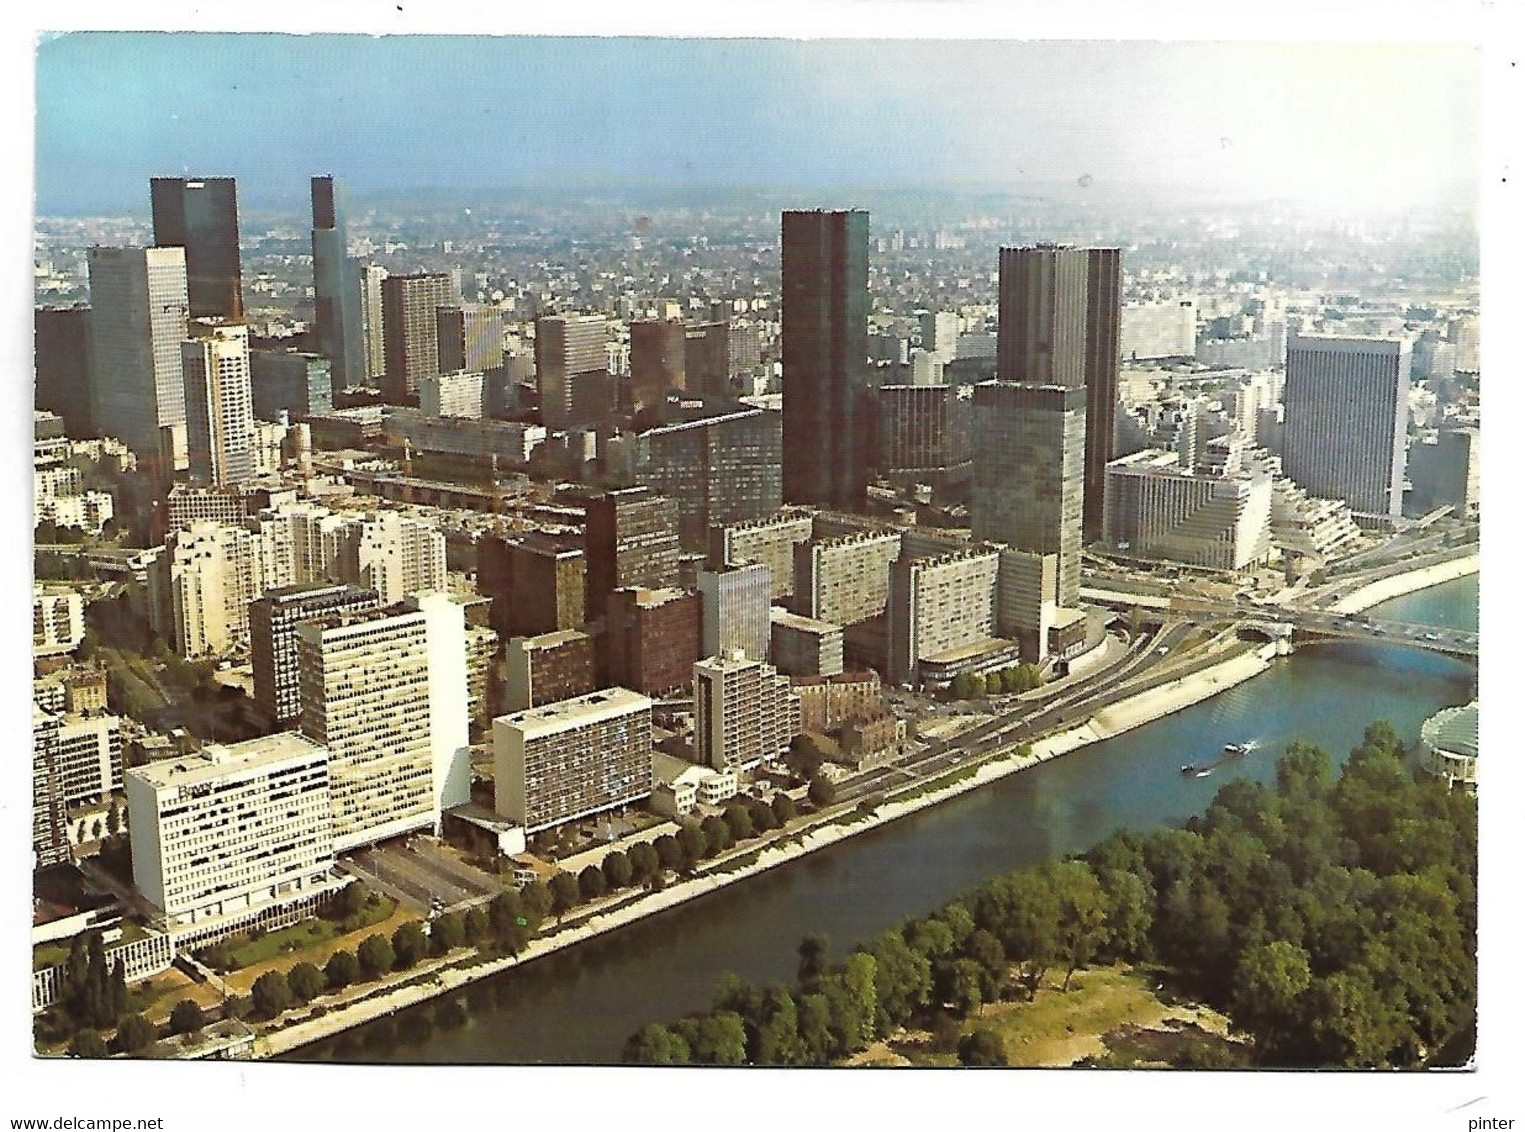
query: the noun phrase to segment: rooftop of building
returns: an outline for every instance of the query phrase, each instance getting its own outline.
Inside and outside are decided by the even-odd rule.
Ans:
[[[1478,701],[1466,705],[1444,709],[1427,719],[1421,729],[1421,740],[1430,747],[1452,754],[1476,759],[1478,752]]]
[[[217,780],[233,772],[281,764],[293,759],[326,754],[326,747],[295,731],[286,731],[229,745],[209,744],[196,754],[154,762],[126,771],[127,775],[136,777],[155,788],[188,787]]]
[[[527,650],[548,650],[557,648],[574,641],[590,639],[587,634],[577,630],[567,629],[548,632],[534,636],[513,638],[510,642],[510,647],[517,647]]]
[[[872,671],[845,672],[831,675],[792,676],[790,681],[795,688],[801,687],[871,683],[877,686],[881,682],[878,674]]]
[[[651,589],[639,587],[622,587],[612,592],[617,593],[632,593],[637,606],[644,608],[652,608],[685,598],[696,596],[694,592],[680,587],[666,587]]]
[[[959,662],[987,654],[1009,649],[1013,642],[997,638],[988,638],[931,655],[921,659],[937,664],[945,665]]]
[[[645,696],[625,688],[611,688],[497,717],[494,725],[501,724],[519,729],[529,738],[573,728],[614,716],[650,709],[653,701]]]
[[[841,633],[843,629],[840,625],[794,613],[778,606],[772,606],[770,610],[770,623],[805,632],[820,634]]]

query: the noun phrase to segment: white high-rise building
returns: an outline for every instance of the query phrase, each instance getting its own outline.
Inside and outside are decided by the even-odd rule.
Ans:
[[[78,647],[84,635],[84,604],[82,596],[72,589],[35,585],[33,600],[33,656],[38,657],[66,654]]]
[[[1114,551],[1134,557],[1165,560],[1227,571],[1241,571],[1268,560],[1271,548],[1272,477],[1256,470],[1241,470],[1231,456],[1216,475],[1204,466],[1191,470],[1182,469],[1173,453],[1148,449],[1109,463],[1105,515],[1105,541]],[[1207,456],[1214,457],[1233,445],[1228,437],[1209,444]]]
[[[196,755],[162,760],[129,770],[125,777],[132,842],[133,881],[141,895],[179,926],[221,923],[229,927],[285,905],[311,899],[339,883],[331,876],[335,860],[334,824],[330,805],[328,751],[300,734],[285,732],[228,746],[209,745]]]
[[[762,563],[739,564],[719,571],[700,570],[697,575],[697,587],[701,595],[701,649],[704,656],[718,656],[740,649],[749,660],[768,660],[770,640],[770,599],[771,579],[769,567]]]
[[[887,610],[888,678],[895,683],[920,682],[920,665],[923,660],[944,659],[950,653],[972,646],[990,643],[995,638],[999,552],[995,547],[984,546],[913,558],[906,554],[891,566],[891,585]]]
[[[444,534],[433,525],[401,512],[385,511],[347,524],[341,544],[340,580],[375,590],[384,605],[401,600],[406,594],[447,588]]]
[[[480,419],[483,415],[484,375],[480,372],[459,371],[431,375],[421,375],[418,384],[420,412],[427,417],[442,417]]]
[[[265,589],[257,534],[246,527],[196,521],[188,527],[169,536],[164,553],[158,560],[164,604],[160,633],[171,638],[177,652],[188,659],[223,654],[243,646],[248,638],[248,607]]]
[[[101,434],[119,438],[144,461],[155,461],[160,451],[160,427],[185,425],[186,415],[180,343],[188,336],[188,289],[184,248],[92,247],[87,253],[91,307],[89,321],[92,415]]]
[[[385,268],[377,264],[368,263],[358,267],[361,292],[362,337],[364,345],[365,377],[370,384],[376,384],[385,373],[385,349],[382,298],[382,284],[388,274]]]
[[[791,689],[790,678],[779,674],[771,665],[751,660],[736,652],[699,661],[694,666],[694,753],[696,760],[722,771],[755,768],[764,761],[781,757],[801,728],[801,700]]]
[[[375,610],[340,613],[300,624],[297,630],[298,682],[301,702],[300,731],[329,749],[335,850],[339,852],[437,825],[429,656],[429,618],[424,612]]]
[[[404,607],[424,614],[428,672],[429,721],[434,807],[437,813],[470,802],[471,779],[467,643],[464,607],[446,593],[436,591],[411,595],[403,601]]]
[[[182,367],[184,376],[186,433],[191,476],[200,482],[219,485],[235,484],[255,475],[254,429],[247,325],[203,318],[190,324],[192,339],[181,344]]]

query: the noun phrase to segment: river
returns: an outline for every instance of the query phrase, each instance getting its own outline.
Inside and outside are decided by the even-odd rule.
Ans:
[[[995,873],[1084,850],[1119,827],[1142,829],[1181,823],[1203,809],[1231,772],[1227,766],[1206,779],[1182,778],[1179,765],[1214,756],[1227,741],[1255,740],[1257,751],[1231,771],[1272,782],[1276,756],[1294,738],[1316,742],[1341,763],[1371,720],[1385,717],[1411,742],[1423,720],[1441,707],[1467,702],[1476,694],[1477,665],[1397,645],[1324,644],[1305,648],[1259,677],[1164,719],[1009,777],[792,863],[482,982],[451,996],[294,1051],[285,1060],[438,1063],[617,1062],[625,1037],[646,1021],[669,1019],[706,1005],[718,975],[729,970],[752,982],[792,981],[797,943],[807,933],[826,933],[838,958],[858,941],[929,910]],[[1370,611],[1375,617],[1440,626],[1477,628],[1477,575],[1386,602]]]

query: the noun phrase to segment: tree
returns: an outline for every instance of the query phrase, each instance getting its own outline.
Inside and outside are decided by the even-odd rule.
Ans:
[[[395,960],[395,953],[391,942],[385,935],[377,933],[368,937],[360,943],[356,953],[358,964],[368,979],[374,979],[392,970]]]
[[[958,1044],[958,1058],[960,1065],[974,1067],[1000,1067],[1008,1064],[1004,1046],[999,1036],[987,1027],[975,1030],[963,1038]]]
[[[823,808],[832,804],[836,796],[836,788],[828,777],[818,774],[810,780],[808,791],[808,797],[812,804],[819,808]]]
[[[657,850],[650,842],[637,842],[631,846],[626,855],[631,869],[631,878],[634,883],[644,884],[657,875],[662,866]]]
[[[814,990],[827,968],[827,957],[829,950],[829,938],[822,934],[812,934],[804,937],[798,947],[797,983],[803,989]]]
[[[926,956],[912,950],[901,932],[892,930],[876,938],[868,949],[875,962],[875,987],[878,1009],[876,1028],[880,1034],[886,1034],[907,1023],[916,1012],[928,1003],[932,987],[931,964]]]
[[[753,836],[754,830],[752,817],[747,807],[739,803],[733,803],[724,810],[724,822],[729,828],[729,833],[733,842],[741,842]]]
[[[486,938],[490,930],[487,912],[479,906],[468,910],[462,922],[463,926],[463,942],[474,947]]]
[[[753,800],[748,803],[747,808],[754,830],[760,833],[770,831],[778,828],[779,822],[772,808],[766,803],[757,800]]]
[[[952,694],[956,699],[963,700],[969,699],[978,694],[975,687],[975,679],[972,673],[959,673],[953,680],[951,688]],[[978,691],[983,692],[983,685]]]
[[[116,1038],[118,1047],[125,1053],[134,1054],[144,1050],[157,1039],[157,1029],[142,1013],[133,1013],[125,1016],[118,1022]]]
[[[629,856],[623,851],[616,850],[606,855],[602,863],[602,872],[606,888],[610,890],[618,890],[630,885],[633,877],[634,869]]]
[[[94,840],[100,840],[103,835],[103,823],[101,819],[97,818],[93,823],[91,827],[92,836]]]
[[[118,800],[113,799],[107,815],[106,824],[107,833],[114,837],[121,831],[122,821],[121,809]]]
[[[280,971],[269,971],[259,977],[252,986],[252,995],[254,1008],[259,1014],[268,1019],[277,1017],[292,1005],[292,993],[285,976]]]
[[[1090,867],[1082,861],[1069,861],[1055,867],[1053,875],[1059,886],[1061,951],[1066,965],[1066,974],[1062,989],[1068,991],[1074,971],[1089,963],[1094,953],[1107,937],[1108,929],[1106,896]]]
[[[201,1006],[192,999],[186,998],[177,1002],[171,1011],[170,1020],[171,1031],[176,1034],[193,1034],[201,1030],[205,1024],[205,1016]]]
[[[685,1065],[691,1063],[692,1055],[687,1043],[682,1038],[667,1027],[653,1023],[644,1026],[626,1041],[622,1054],[622,1060],[627,1063],[651,1065]]]
[[[343,888],[339,894],[336,904],[340,918],[347,919],[358,916],[365,910],[369,895],[364,885],[357,881],[352,881]]]
[[[571,874],[564,871],[558,871],[551,879],[549,886],[552,899],[551,911],[557,916],[558,924],[566,913],[576,907],[582,898],[578,879]]]
[[[1279,1058],[1290,1052],[1296,1032],[1300,998],[1311,983],[1307,953],[1300,947],[1283,939],[1249,949],[1240,956],[1233,980],[1232,1014],[1235,1024],[1256,1036],[1257,1051],[1269,1057]]]
[[[770,807],[778,821],[779,827],[784,827],[797,816],[797,807],[792,797],[780,791],[771,800]]]
[[[76,1032],[71,1040],[68,1050],[69,1055],[76,1058],[91,1059],[103,1059],[109,1056],[108,1048],[98,1032],[92,1029],[86,1028]]]
[[[421,925],[414,920],[401,925],[394,931],[391,940],[394,957],[394,967],[402,971],[410,968],[426,955],[428,948],[428,941]]]
[[[746,1063],[746,1031],[741,1017],[733,1011],[720,1011],[706,1016],[699,1020],[692,1049],[693,1061],[699,1064],[728,1065],[742,1065]]]
[[[962,957],[969,959],[978,966],[980,973],[980,996],[983,1001],[990,1002],[998,999],[1006,976],[1007,960],[1005,950],[999,939],[990,932],[977,928],[965,941],[962,947]]]
[[[241,1020],[248,1017],[254,1010],[252,997],[245,995],[232,995],[224,1002],[223,1011],[225,1017]]]
[[[949,1002],[954,1012],[961,1017],[967,1017],[982,1010],[985,999],[983,991],[986,979],[985,974],[979,963],[971,959],[961,958],[953,963],[950,973],[949,988]]]
[[[601,897],[607,892],[607,884],[603,872],[598,866],[590,864],[582,870],[577,879],[578,890],[582,900],[591,901]]]
[[[496,894],[488,904],[486,915],[491,932],[496,937],[501,939],[523,914],[523,902],[521,894],[512,890],[505,890]]]
[[[685,856],[681,843],[678,838],[670,834],[665,834],[658,837],[652,845],[662,869],[675,869],[679,867]]]
[[[731,828],[723,818],[713,815],[704,819],[702,826],[702,830],[707,848],[707,856],[716,856],[728,849],[732,843]]]
[[[816,775],[825,759],[825,753],[821,749],[819,743],[810,735],[803,733],[791,739],[790,747],[785,756],[785,764],[797,778],[808,779]]]
[[[831,1014],[830,1005],[825,995],[820,993],[808,993],[801,996],[797,1006],[801,1064],[807,1065],[827,1065],[832,1058],[834,1042],[830,1028]]]
[[[539,880],[535,880],[524,886],[519,893],[523,914],[528,921],[528,927],[531,932],[538,930],[539,925],[551,911],[554,904],[554,896],[547,885]]]
[[[757,1024],[754,1039],[749,1049],[751,1063],[759,1065],[798,1065],[802,1059],[803,1049],[798,1030],[798,1011],[792,996],[783,987],[771,987],[764,993],[761,1010],[761,1021]]]
[[[446,912],[435,919],[431,925],[429,939],[432,951],[438,955],[443,955],[463,944],[465,935],[463,920],[459,913]]]
[[[322,971],[313,963],[304,961],[293,966],[287,973],[286,980],[292,996],[297,1004],[306,1004],[325,990],[326,982]]]
[[[325,982],[331,990],[340,990],[356,981],[360,974],[360,965],[354,954],[346,950],[340,950],[333,953],[325,964],[324,971]]]
[[[705,833],[697,824],[685,823],[680,828],[676,836],[680,854],[678,866],[681,869],[689,869],[705,856],[708,845]]]

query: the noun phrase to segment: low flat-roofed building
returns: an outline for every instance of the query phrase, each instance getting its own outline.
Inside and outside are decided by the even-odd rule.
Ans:
[[[1478,703],[1474,701],[1467,705],[1444,709],[1427,719],[1421,727],[1421,765],[1426,772],[1445,780],[1451,789],[1459,785],[1474,795],[1477,790],[1478,726]]]

